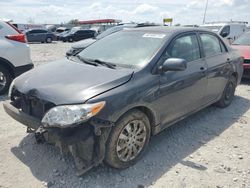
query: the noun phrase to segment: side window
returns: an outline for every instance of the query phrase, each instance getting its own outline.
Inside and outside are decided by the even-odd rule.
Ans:
[[[47,33],[47,31],[45,30],[40,30],[40,33]]]
[[[76,34],[81,35],[82,33],[81,29],[80,31],[79,29],[76,33]]]
[[[230,33],[230,26],[225,26],[222,30],[220,34],[222,37],[227,37]]]
[[[4,26],[0,25],[0,29],[4,28],[2,27]]]
[[[32,30],[33,35],[34,34],[38,34],[42,32],[39,30]]]
[[[171,57],[175,58],[179,58],[184,59],[189,62],[192,61],[199,59],[200,59],[200,52],[198,42],[196,35],[192,34],[194,35],[189,35],[178,38],[175,40],[167,51],[168,55]]]
[[[215,36],[210,34],[201,34],[201,39],[203,46],[205,54],[206,57],[213,56],[214,56],[221,53],[222,51],[221,52],[221,47],[219,39]]]

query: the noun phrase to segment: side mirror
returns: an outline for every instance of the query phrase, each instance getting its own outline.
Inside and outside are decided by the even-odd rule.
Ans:
[[[187,67],[187,61],[183,59],[177,58],[170,58],[168,59],[164,62],[162,66],[159,67],[159,68],[161,72],[172,71],[184,71]]]
[[[229,34],[226,32],[222,32],[221,35],[223,38],[227,37]]]

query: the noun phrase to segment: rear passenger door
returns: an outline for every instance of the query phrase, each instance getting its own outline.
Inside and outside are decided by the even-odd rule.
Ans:
[[[210,33],[200,33],[200,38],[203,48],[203,53],[205,57],[208,67],[207,71],[208,77],[208,85],[206,93],[206,99],[208,102],[211,101],[218,99],[223,91],[226,85],[231,69],[230,62],[231,62],[226,48],[224,44],[218,36],[214,34]]]
[[[38,37],[39,42],[45,42],[46,40],[47,35],[48,31],[44,30],[39,30]]]
[[[161,115],[161,121],[163,125],[172,122],[185,115],[200,108],[205,103],[204,98],[207,86],[207,81],[206,72],[207,66],[205,61],[202,57],[200,51],[200,47],[198,39],[196,33],[190,33],[179,36],[171,42],[165,54],[166,58],[165,59],[172,57],[173,58],[181,58],[187,60],[187,69],[183,71],[168,71],[161,74],[160,79],[160,90],[159,99],[157,102],[158,111]]]

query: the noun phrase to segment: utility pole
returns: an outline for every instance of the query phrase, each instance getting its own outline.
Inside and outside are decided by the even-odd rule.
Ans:
[[[205,12],[204,10],[203,24],[205,24],[206,19],[206,15],[208,4],[208,0],[206,2]]]

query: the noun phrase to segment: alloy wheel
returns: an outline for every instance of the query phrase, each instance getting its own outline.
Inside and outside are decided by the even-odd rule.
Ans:
[[[134,120],[130,122],[122,129],[122,130],[118,138],[116,149],[117,155],[120,160],[124,162],[130,161],[134,159],[141,151],[143,148],[145,144],[147,134],[146,129],[146,127],[143,121],[139,120]]]
[[[232,82],[231,81],[226,89],[225,94],[225,98],[227,101],[231,100],[232,97],[234,92],[234,87]]]

